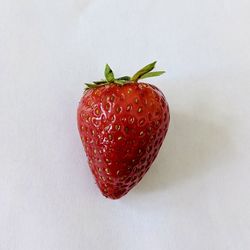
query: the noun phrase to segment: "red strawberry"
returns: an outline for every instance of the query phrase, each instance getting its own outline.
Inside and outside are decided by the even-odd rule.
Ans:
[[[151,72],[154,68],[156,61],[146,66],[135,74],[132,78],[126,76],[115,79],[113,72],[107,64],[105,70],[106,80],[86,84],[87,88],[79,104],[77,117],[78,121],[78,128],[88,160],[90,168],[95,178],[96,182],[104,196],[114,199],[117,199],[123,196],[139,182],[150,167],[157,155],[167,132],[170,118],[169,107],[163,94],[159,89],[152,85],[147,83],[138,82],[139,79],[161,75],[164,71]]]

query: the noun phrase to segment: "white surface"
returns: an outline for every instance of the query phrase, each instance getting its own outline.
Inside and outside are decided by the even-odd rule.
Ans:
[[[250,250],[250,115],[249,111],[250,97],[250,2],[246,0],[169,1],[164,0],[118,1],[98,0],[94,1],[74,0],[0,0],[0,250],[7,250],[126,250],[152,250]],[[154,59],[158,60],[158,69],[167,69],[167,75],[151,80],[165,92],[170,105],[172,119],[168,136],[153,167],[139,185],[121,200],[114,201],[103,198],[96,187],[88,169],[76,127],[76,108],[83,89],[83,82],[102,78],[104,64],[108,61],[117,74],[131,73]]]

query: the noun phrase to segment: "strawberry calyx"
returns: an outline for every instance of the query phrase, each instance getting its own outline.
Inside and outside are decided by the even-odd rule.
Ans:
[[[105,80],[95,81],[94,81],[90,83],[85,83],[86,87],[86,90],[95,88],[111,84],[124,85],[130,83],[137,83],[139,79],[143,79],[151,77],[154,77],[162,75],[166,71],[151,71],[155,68],[156,62],[155,60],[154,62],[149,64],[145,66],[134,74],[132,77],[128,76],[117,77],[116,79],[112,70],[108,64],[106,64],[104,73],[105,77]]]

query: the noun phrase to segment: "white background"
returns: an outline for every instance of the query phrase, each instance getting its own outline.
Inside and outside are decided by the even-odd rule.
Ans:
[[[250,39],[250,0],[193,0],[189,1],[151,0],[91,0],[0,0],[0,250],[7,250],[142,250],[246,250],[250,249]],[[158,59],[158,70],[167,69],[167,75],[150,80],[165,92],[171,108],[171,125],[167,138],[155,163],[141,183],[122,199],[114,201],[101,197],[88,168],[76,127],[76,109],[83,90],[84,82],[102,78],[105,63],[109,63],[117,74],[132,74],[141,66]]]

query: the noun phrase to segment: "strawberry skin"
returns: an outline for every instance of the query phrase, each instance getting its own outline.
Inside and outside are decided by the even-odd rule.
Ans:
[[[130,81],[123,85],[112,83],[102,85],[95,88],[91,88],[86,91],[80,101],[77,112],[77,117],[78,127],[81,138],[88,160],[89,166],[94,176],[98,186],[104,196],[113,199],[117,199],[128,193],[142,178],[151,166],[159,151],[168,130],[170,118],[169,107],[167,102],[163,94],[159,89],[152,85],[147,83]]]

